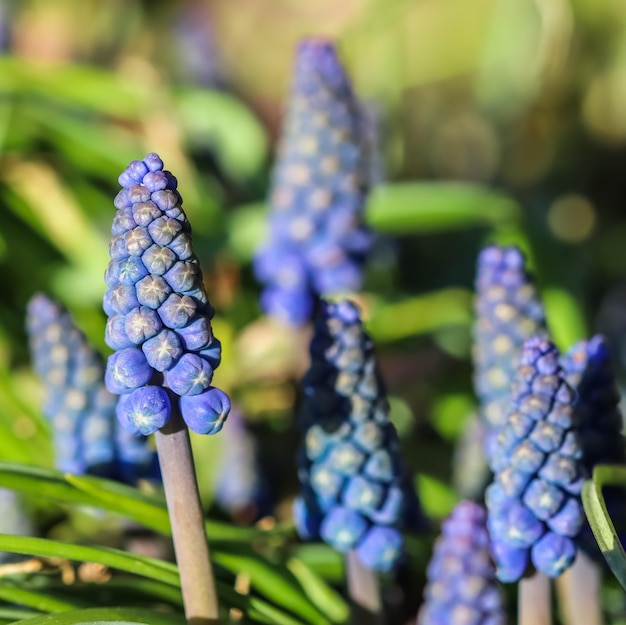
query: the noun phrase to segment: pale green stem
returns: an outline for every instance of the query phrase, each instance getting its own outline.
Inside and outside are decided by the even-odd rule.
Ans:
[[[600,598],[602,575],[599,565],[591,560],[585,553],[579,550],[575,563],[557,579],[557,588],[560,608],[564,625],[602,625],[603,621]]]
[[[518,587],[518,625],[552,625],[551,596],[551,589],[549,577],[541,573],[536,573],[531,577],[520,580]]]
[[[352,625],[384,625],[384,620],[380,588],[377,574],[363,565],[359,559],[355,551],[351,550],[346,555],[345,561],[348,590],[352,608]]]
[[[186,619],[190,625],[206,625],[219,623],[219,609],[214,577],[210,559],[209,551],[188,430],[177,409],[173,409],[169,422],[155,435],[164,488],[171,525],[176,559],[179,569]]]

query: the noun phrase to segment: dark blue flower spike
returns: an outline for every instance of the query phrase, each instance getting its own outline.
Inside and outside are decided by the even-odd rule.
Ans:
[[[533,336],[549,338],[544,311],[531,275],[526,270],[524,256],[518,248],[490,245],[482,250],[478,258],[477,268],[475,305],[476,317],[473,334],[474,386],[480,402],[480,415],[486,424],[485,443],[485,453],[489,459],[493,453],[493,449],[498,432],[504,425],[510,402],[510,391],[515,375],[519,354],[525,340]]]
[[[488,523],[500,580],[513,583],[534,569],[551,577],[558,577],[573,563],[577,552],[576,540],[585,519],[580,498],[582,484],[587,474],[582,463],[582,451],[573,420],[576,394],[567,383],[559,362],[559,351],[548,341],[535,337],[525,343],[521,353],[512,391],[511,405],[505,425],[499,432],[491,463],[495,479],[486,492],[486,501],[489,513]]]
[[[418,615],[417,625],[451,625],[464,624],[487,625],[506,625],[506,615],[503,600],[496,576],[496,568],[492,560],[490,541],[486,526],[487,514],[482,505],[469,501],[461,501],[454,509],[449,517],[443,522],[440,536],[435,543],[433,555],[426,571],[427,583],[424,592],[424,602]]]
[[[304,443],[299,454],[299,475],[302,485],[302,495],[296,501],[294,510],[298,532],[303,539],[320,538],[341,552],[355,551],[362,564],[369,569],[384,571],[392,569],[402,555],[403,546],[402,529],[416,529],[421,520],[418,502],[403,469],[396,430],[389,420],[389,410],[385,391],[377,369],[372,341],[364,331],[357,307],[348,301],[336,303],[322,302],[311,345],[311,366],[303,381],[304,395],[300,417]]]
[[[611,361],[610,352],[606,339],[599,334],[589,340],[580,341],[560,358],[566,381],[577,391],[573,417],[582,447],[582,462],[589,476],[597,464],[626,464],[626,440],[622,433],[623,422],[619,404],[620,398]],[[623,490],[606,488],[604,494],[606,503],[613,522],[621,536],[626,536],[626,506]],[[579,537],[579,545],[591,556],[597,560],[604,561],[589,527],[585,526],[584,530]]]
[[[169,420],[173,402],[177,404],[187,427],[200,434],[214,434],[220,431],[228,414],[230,403],[226,393],[211,385],[214,371],[220,364],[221,346],[212,333],[211,322],[214,312],[207,298],[198,261],[192,250],[191,229],[183,208],[175,177],[164,169],[160,158],[152,152],[142,161],[133,161],[119,177],[122,188],[115,200],[117,212],[113,221],[109,263],[105,275],[107,289],[104,299],[104,308],[108,318],[105,340],[115,352],[109,357],[106,372],[107,389],[120,396],[117,409],[118,419],[127,427],[147,436],[164,426]]]
[[[317,296],[358,290],[361,284],[365,257],[372,244],[372,236],[363,224],[363,211],[368,188],[369,166],[364,118],[331,42],[321,39],[306,39],[298,46],[293,83],[272,183],[268,239],[257,252],[254,265],[257,277],[265,286],[261,299],[262,307],[267,314],[293,325],[299,325],[311,320]]]
[[[31,299],[28,306],[27,323],[33,365],[45,387],[45,400],[43,411],[51,426],[57,466],[62,471],[78,474],[88,473],[132,483],[142,478],[158,477],[156,456],[144,439],[124,432],[115,419],[116,398],[104,388],[104,366],[99,353],[91,347],[83,333],[77,328],[66,310],[44,295],[38,294]]]

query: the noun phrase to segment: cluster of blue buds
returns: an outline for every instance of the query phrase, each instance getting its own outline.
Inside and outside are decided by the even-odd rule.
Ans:
[[[361,284],[365,257],[372,244],[372,236],[362,222],[369,177],[369,164],[363,115],[331,42],[319,39],[307,39],[298,47],[292,91],[273,177],[268,240],[256,253],[254,268],[257,277],[266,286],[261,298],[262,307],[267,314],[294,325],[299,325],[311,320],[317,296],[358,290]]]
[[[574,420],[581,442],[583,463],[590,474],[596,464],[626,464],[626,441],[622,433],[622,416],[619,407],[620,397],[611,363],[610,352],[605,338],[599,334],[587,341],[580,341],[561,357],[561,366],[568,384],[577,391],[574,415]]]
[[[619,405],[620,398],[611,361],[609,348],[606,339],[599,334],[588,340],[580,341],[561,357],[561,364],[566,380],[576,392],[576,399],[574,409],[574,423],[579,435],[582,451],[582,463],[590,476],[596,464],[626,464],[626,441],[622,433],[622,417]],[[626,524],[626,503],[621,489],[606,487],[604,491],[604,498],[612,520],[621,535]],[[579,547],[592,557],[600,561],[605,562],[589,527],[586,524],[578,538]]]
[[[580,496],[586,472],[582,463],[582,450],[573,421],[576,393],[567,383],[559,362],[559,351],[548,341],[535,336],[525,343],[521,353],[512,393],[512,403],[505,426],[499,432],[491,466],[495,474],[493,483],[486,490],[486,501],[489,512],[488,524],[500,580],[509,582],[517,581],[532,567],[550,577],[559,576],[573,563],[577,552],[576,539],[585,521]]]
[[[515,375],[518,356],[525,340],[534,336],[549,337],[546,325],[545,314],[532,278],[526,271],[524,256],[518,248],[490,245],[483,249],[478,257],[475,301],[476,319],[473,338],[474,382],[476,393],[480,401],[480,414],[486,425],[485,452],[487,459],[491,458],[498,432],[504,425],[509,409],[510,391]]]
[[[214,312],[207,298],[198,261],[192,250],[191,229],[183,209],[175,177],[163,168],[163,163],[157,154],[151,153],[142,161],[133,161],[119,177],[122,189],[115,198],[116,213],[112,226],[113,237],[109,249],[111,260],[104,275],[108,289],[104,297],[104,309],[108,317],[105,340],[115,352],[108,359],[105,379],[108,390],[120,396],[117,407],[118,419],[129,428],[148,436],[168,423],[173,409],[179,409],[188,427],[201,434],[213,434],[220,431],[228,414],[230,403],[226,393],[211,385],[214,371],[221,361],[221,344],[212,334],[211,322]]]
[[[149,447],[145,438],[135,436],[118,426],[115,416],[116,398],[107,391],[104,385],[104,365],[99,353],[89,344],[85,336],[74,324],[68,312],[45,295],[38,294],[31,299],[28,306],[27,325],[33,367],[45,385],[45,400],[43,411],[51,426],[57,466],[61,471],[79,474],[89,473],[132,483],[141,478],[155,477],[159,474],[156,455]]]
[[[506,619],[502,596],[496,577],[496,568],[492,560],[490,541],[486,526],[486,510],[480,505],[470,501],[461,501],[442,525],[441,535],[435,543],[433,555],[427,569],[427,584],[424,591],[424,602],[418,615],[417,625],[505,625]]]
[[[216,503],[223,509],[229,512],[235,520],[243,522],[248,521],[252,522],[271,513],[272,501],[270,484],[260,462],[258,443],[240,412],[232,409],[229,419],[229,424],[222,436],[222,454],[219,469],[216,476],[214,496]]]
[[[416,528],[420,522],[420,510],[414,490],[410,487],[402,465],[396,429],[389,420],[389,408],[382,382],[377,369],[372,341],[364,331],[357,306],[347,301],[336,303],[322,302],[320,314],[316,322],[311,347],[311,366],[303,381],[304,396],[300,416],[304,442],[299,454],[299,476],[302,486],[302,494],[295,502],[294,513],[299,534],[304,539],[320,538],[341,552],[354,550],[365,567],[376,570],[390,570],[402,555],[403,539],[401,531],[404,527]]]

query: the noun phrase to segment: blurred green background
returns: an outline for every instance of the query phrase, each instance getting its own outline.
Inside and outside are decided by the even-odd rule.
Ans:
[[[212,301],[218,311],[214,328],[224,345],[224,362],[216,379],[263,429],[276,475],[294,474],[291,454],[274,451],[295,448],[291,409],[296,395],[294,375],[306,365],[306,342],[295,352],[293,338],[261,316],[249,260],[262,235],[266,195],[296,43],[306,34],[333,37],[370,119],[370,132],[380,154],[371,174],[378,183],[367,207],[368,222],[380,233],[361,300],[392,397],[393,414],[413,469],[419,470],[426,508],[437,518],[448,512],[456,496],[451,488],[453,447],[475,405],[471,384],[470,341],[473,273],[476,253],[487,240],[518,243],[527,251],[537,275],[556,340],[562,348],[595,330],[605,331],[626,366],[626,76],[626,2],[582,0],[315,0],[161,1],[25,0],[0,3],[0,390],[0,456],[4,459],[51,464],[45,426],[39,413],[40,389],[29,368],[24,322],[25,303],[36,291],[45,291],[67,305],[80,326],[105,354],[101,300],[117,176],[130,160],[157,150],[178,178]],[[211,452],[198,455],[200,464],[219,462],[219,450],[214,441],[194,441]],[[277,515],[287,517],[296,479],[281,485],[285,501]],[[210,468],[200,474],[204,494],[211,492]]]

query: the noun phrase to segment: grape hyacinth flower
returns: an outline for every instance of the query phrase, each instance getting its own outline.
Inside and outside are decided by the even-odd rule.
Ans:
[[[105,380],[109,390],[118,395],[117,416],[121,423],[146,435],[155,433],[158,454],[171,524],[187,621],[218,622],[219,607],[196,478],[188,428],[199,434],[216,434],[221,430],[230,410],[230,400],[223,391],[211,385],[214,372],[221,360],[221,344],[213,335],[211,321],[214,313],[206,294],[199,262],[193,251],[190,225],[182,208],[182,199],[177,190],[177,180],[154,152],[140,161],[132,161],[118,179],[122,187],[114,202],[117,211],[111,229],[113,235],[109,248],[111,260],[105,272],[106,291],[103,305],[108,318],[105,339],[114,352],[108,359]]]
[[[51,426],[57,466],[61,471],[78,474],[93,474],[130,483],[140,479],[158,477],[156,455],[149,447],[145,438],[124,431],[118,424],[115,415],[116,397],[108,392],[104,386],[104,366],[101,356],[89,343],[86,337],[75,325],[70,315],[65,309],[43,294],[37,294],[30,299],[27,312],[27,328],[33,365],[45,388],[44,414]]]
[[[500,430],[491,463],[495,476],[486,493],[486,501],[489,513],[488,523],[500,580],[507,582],[517,581],[533,568],[549,577],[559,577],[573,562],[577,553],[576,539],[584,521],[580,493],[586,473],[581,462],[582,450],[573,422],[575,393],[567,383],[559,362],[559,352],[550,342],[534,336],[523,345],[513,388],[511,406],[505,427]]]
[[[427,569],[427,584],[424,591],[424,602],[418,615],[417,625],[448,625],[465,624],[488,625],[504,625],[506,618],[502,597],[496,577],[496,569],[491,556],[490,541],[486,526],[486,510],[480,505],[470,501],[461,501],[454,509],[450,515],[442,524],[441,535],[435,543],[433,555]]]
[[[582,461],[590,475],[595,464],[626,464],[626,440],[622,434],[622,417],[619,405],[620,398],[611,362],[609,348],[605,338],[599,334],[589,340],[580,341],[561,357],[561,364],[566,380],[577,392],[574,414],[574,421],[579,434],[582,447]]]
[[[576,399],[573,418],[582,447],[582,463],[590,476],[597,464],[626,464],[626,440],[622,434],[622,416],[619,406],[620,398],[611,361],[609,348],[606,339],[599,334],[588,340],[579,341],[561,358],[561,365],[564,371],[565,378],[576,392]],[[605,500],[611,517],[620,534],[623,535],[626,522],[626,510],[622,490],[606,487],[604,492]],[[588,555],[603,563],[603,559],[589,527],[587,525],[579,537],[579,545]]]
[[[510,392],[516,370],[518,356],[525,340],[533,336],[549,339],[544,311],[531,275],[525,270],[525,258],[518,248],[489,245],[480,252],[477,268],[475,307],[476,317],[473,334],[474,387],[480,402],[480,414],[486,425],[485,452],[488,459],[493,455],[493,449],[498,432],[504,425],[509,410]]]
[[[420,518],[419,507],[414,491],[409,487],[400,456],[397,434],[389,418],[389,408],[382,382],[378,373],[372,341],[364,331],[357,306],[348,301],[336,303],[322,302],[320,315],[315,324],[311,348],[311,366],[303,381],[304,395],[300,418],[304,442],[299,455],[299,475],[302,485],[302,495],[296,500],[294,510],[298,532],[303,539],[320,538],[341,552],[354,552],[364,567],[378,571],[390,571],[401,557],[403,550],[402,528],[419,526]]]
[[[162,160],[154,152],[141,161],[133,161],[119,178],[122,189],[115,199],[116,213],[112,227],[113,236],[109,248],[111,260],[104,275],[107,288],[104,299],[104,308],[108,318],[105,341],[115,351],[108,360],[105,380],[109,391],[120,396],[117,409],[120,422],[146,435],[155,432],[169,421],[173,404],[177,405],[187,426],[199,434],[214,434],[220,431],[228,414],[230,403],[226,393],[211,385],[214,371],[220,364],[222,346],[212,333],[211,322],[214,312],[207,298],[198,261],[192,250],[190,225],[184,212],[175,177],[163,168]]]
[[[269,315],[296,326],[306,323],[312,316],[318,296],[357,290],[361,285],[365,257],[372,245],[372,236],[363,223],[363,211],[369,184],[369,164],[365,120],[331,42],[313,37],[300,43],[295,62],[294,79],[272,183],[268,238],[255,255],[254,266],[256,275],[265,287],[261,299],[262,308]]]

